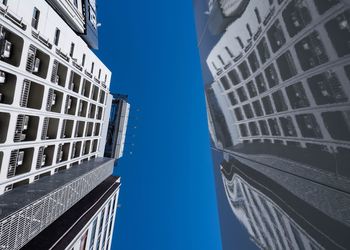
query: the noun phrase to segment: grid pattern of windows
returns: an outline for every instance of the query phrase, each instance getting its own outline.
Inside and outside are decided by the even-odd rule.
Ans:
[[[99,146],[108,90],[105,83],[85,73],[83,66],[77,64],[76,60],[67,56],[58,46],[64,34],[62,30],[56,28],[52,33],[52,40],[43,38],[40,32],[40,26],[39,19],[45,18],[38,8],[34,8],[32,15],[28,20],[23,19],[18,29],[9,26],[0,17],[1,47],[0,59],[2,63],[17,67],[17,72],[5,67],[0,67],[0,163],[1,167],[0,194],[22,185],[35,181],[46,175],[50,175],[97,156]],[[84,53],[84,60],[91,62],[90,58]],[[74,50],[74,42],[69,53],[73,56]],[[36,29],[24,29],[29,26]],[[101,76],[101,67],[98,72]],[[27,142],[31,142],[30,147]]]
[[[271,3],[269,13],[264,19],[260,16],[258,8],[254,9],[259,25],[255,32],[249,25],[249,33],[255,34],[253,39],[248,44],[241,44],[242,49],[239,58],[234,58],[227,70],[223,70],[216,78],[220,78],[224,96],[228,99],[229,108],[236,119],[236,125],[242,142],[270,142],[303,147],[322,146],[325,151],[336,152],[350,147],[350,114],[349,103],[350,61],[343,59],[350,55],[350,10],[339,1],[321,1],[291,0]],[[235,36],[225,41],[236,41]],[[222,49],[222,54],[227,50]]]

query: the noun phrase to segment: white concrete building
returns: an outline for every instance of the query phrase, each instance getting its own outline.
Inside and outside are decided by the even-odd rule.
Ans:
[[[87,28],[84,5],[95,9],[95,1],[89,1],[89,6],[83,1],[8,0],[0,2],[0,181],[0,203],[4,205],[0,218],[0,249],[17,249],[25,245],[86,195],[100,185],[106,178],[112,174],[114,159],[102,158],[105,148],[100,146],[108,126],[110,108],[107,100],[112,98],[109,92],[111,72],[90,49],[91,45],[80,32]],[[18,226],[25,228],[25,232],[12,231]],[[94,249],[110,249],[108,244]],[[24,218],[22,213],[28,213],[33,210],[32,214]],[[20,202],[16,203],[15,197],[22,197]],[[34,192],[33,197],[28,194]]]

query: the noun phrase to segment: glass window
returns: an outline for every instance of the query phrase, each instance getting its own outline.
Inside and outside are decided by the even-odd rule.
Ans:
[[[34,6],[32,18],[32,22],[31,24],[34,29],[37,29],[38,27],[39,20],[40,16],[40,11],[35,7]]]

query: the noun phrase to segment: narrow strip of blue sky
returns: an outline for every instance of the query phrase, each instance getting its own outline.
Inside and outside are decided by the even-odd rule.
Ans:
[[[122,177],[122,184],[116,229],[114,236],[113,249],[131,250],[136,249],[169,250],[174,249],[221,249],[220,237],[207,126],[204,97],[195,32],[192,1],[188,0],[168,1],[126,1],[98,1],[99,20],[102,24],[100,31],[100,49],[97,53],[113,72],[111,91],[129,94],[132,109],[125,156],[120,162],[117,171]],[[128,151],[133,151],[133,155],[129,155]]]

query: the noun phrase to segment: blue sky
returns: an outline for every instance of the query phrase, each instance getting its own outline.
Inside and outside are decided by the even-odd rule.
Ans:
[[[204,94],[195,31],[192,0],[164,1],[158,0],[148,1],[98,1],[98,17],[102,25],[99,30],[100,50],[96,52],[113,73],[111,91],[128,94],[132,108],[130,118],[125,157],[120,161],[116,170],[117,174],[122,176],[122,185],[119,202],[121,206],[118,211],[113,244],[113,249],[131,250],[138,249],[165,250],[192,249],[221,249],[220,237],[213,176],[206,117]]]

